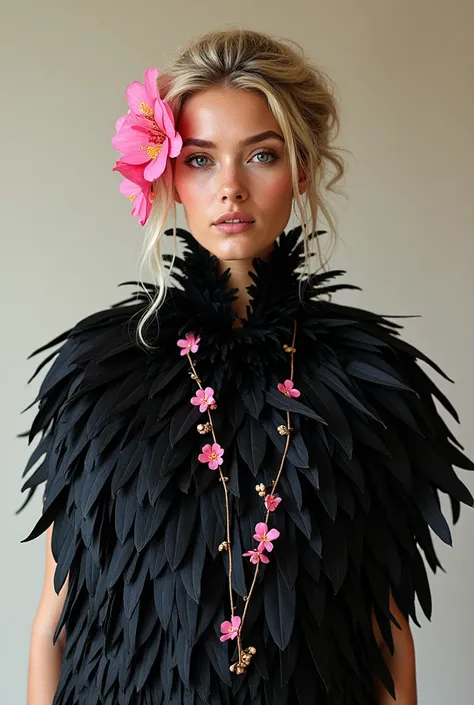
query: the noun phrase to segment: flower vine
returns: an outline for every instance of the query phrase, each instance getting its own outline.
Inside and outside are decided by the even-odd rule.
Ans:
[[[209,422],[197,425],[197,431],[201,434],[211,433],[213,442],[203,445],[198,457],[199,462],[208,465],[209,469],[219,472],[219,481],[223,484],[226,512],[226,538],[219,546],[219,551],[228,550],[229,568],[229,596],[231,615],[230,620],[226,620],[221,623],[221,642],[237,639],[238,651],[238,661],[230,665],[230,670],[242,675],[256,652],[254,645],[243,649],[241,635],[250,600],[257,580],[260,564],[266,564],[270,562],[269,554],[274,550],[274,542],[281,535],[277,528],[268,528],[269,515],[276,510],[283,499],[275,491],[282,472],[291,439],[290,413],[287,409],[287,423],[276,427],[280,434],[286,436],[286,442],[277,476],[272,482],[272,488],[269,493],[266,486],[261,482],[254,487],[261,498],[266,511],[264,520],[256,524],[253,538],[258,542],[256,546],[243,553],[256,567],[248,595],[244,597],[245,606],[241,617],[235,614],[235,608],[232,584],[232,574],[233,566],[231,544],[231,531],[228,482],[229,478],[221,471],[224,460],[224,450],[216,439],[211,413],[217,408],[214,389],[209,386],[203,387],[190,354],[198,351],[201,338],[193,333],[187,333],[185,337],[177,341],[181,356],[187,355],[191,368],[191,378],[195,380],[198,386],[195,396],[190,399],[190,403],[198,407],[201,413],[207,412]],[[296,321],[294,321],[293,337],[291,346],[284,344],[283,348],[290,356],[290,373],[289,378],[278,384],[277,389],[290,398],[298,398],[301,392],[295,388],[293,380],[296,327]]]

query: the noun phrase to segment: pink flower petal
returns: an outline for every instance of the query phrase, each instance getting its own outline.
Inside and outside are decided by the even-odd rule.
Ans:
[[[169,151],[169,143],[166,139],[161,145],[157,158],[152,158],[145,168],[144,173],[145,178],[150,181],[154,181],[161,176],[165,169]]]
[[[233,616],[232,618],[231,616],[232,627],[233,625],[234,629],[238,629],[241,623],[241,617],[239,616]]]
[[[126,93],[126,99],[132,111],[137,115],[148,115],[153,114],[153,104],[155,97],[150,93],[145,85],[138,81],[134,81],[127,86]]]
[[[263,522],[260,522],[255,525],[255,533],[262,536],[267,532],[268,528],[267,524]]]
[[[271,541],[277,539],[280,535],[280,531],[275,528],[272,528],[267,534],[267,539],[269,539]]]
[[[159,99],[159,94],[157,84],[157,80],[159,73],[157,67],[149,67],[145,72],[144,84],[147,94],[154,100]]]

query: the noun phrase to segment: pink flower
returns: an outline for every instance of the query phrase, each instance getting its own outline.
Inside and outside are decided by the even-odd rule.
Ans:
[[[264,499],[264,502],[267,509],[271,512],[275,511],[278,505],[282,500],[278,493],[276,493],[272,495],[271,494],[267,494]]]
[[[255,527],[255,535],[252,537],[260,542],[257,549],[258,551],[262,551],[266,549],[268,551],[273,551],[273,545],[272,541],[280,536],[280,532],[274,528],[269,531],[267,524],[263,522],[258,522]]]
[[[233,616],[230,621],[225,621],[221,623],[221,631],[223,635],[220,637],[220,641],[223,642],[229,639],[234,639],[237,637],[239,628],[241,623],[241,618],[238,616]]]
[[[159,178],[165,169],[168,157],[176,157],[182,149],[182,139],[175,129],[173,113],[166,100],[161,99],[157,86],[158,68],[150,67],[145,72],[144,85],[136,80],[126,88],[126,97],[130,108],[127,114],[116,121],[116,134],[112,139],[112,144],[116,150],[124,154],[122,161],[134,165],[142,165],[143,175],[146,180],[151,182]]]
[[[202,451],[198,456],[199,461],[203,463],[208,463],[210,469],[215,470],[223,463],[223,459],[224,449],[217,443],[207,444],[203,446]]]
[[[140,167],[126,164],[118,160],[113,170],[119,172],[125,177],[121,183],[119,189],[122,194],[129,198],[133,205],[131,212],[131,216],[138,217],[140,225],[144,225],[148,219],[152,206],[153,194],[151,191],[151,184],[144,179]]]
[[[260,562],[265,563],[269,563],[269,558],[261,551],[257,549],[254,549],[249,551],[242,554],[244,556],[250,556],[250,561],[255,564]]]
[[[130,107],[127,113],[117,119],[115,125],[116,133],[112,140],[112,145],[124,156],[116,161],[113,171],[119,171],[128,180],[134,183],[139,188],[134,188],[126,181],[121,183],[120,191],[134,202],[133,215],[138,217],[141,225],[145,225],[151,211],[151,204],[154,195],[151,191],[150,183],[161,177],[168,188],[172,182],[172,172],[169,159],[177,156],[182,148],[182,138],[175,130],[173,114],[167,102],[159,96],[157,84],[158,70],[154,68],[146,69],[144,85],[137,81],[130,84],[125,92]]]
[[[199,349],[198,344],[200,341],[200,336],[196,337],[193,333],[189,333],[185,335],[185,339],[178,340],[177,345],[182,348],[180,355],[183,356],[190,352],[196,353]]]
[[[191,398],[191,403],[196,406],[200,405],[199,406],[201,412],[205,412],[209,405],[215,404],[215,400],[213,396],[214,390],[210,387],[206,387],[204,390],[200,389],[196,392],[196,396]]]
[[[279,391],[280,391],[289,397],[299,397],[301,393],[299,390],[293,388],[294,386],[294,382],[288,378],[284,383],[285,384],[279,383],[277,386]]]

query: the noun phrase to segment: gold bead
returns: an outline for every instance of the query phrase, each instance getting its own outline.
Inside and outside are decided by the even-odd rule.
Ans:
[[[236,670],[236,665],[238,664],[234,663],[230,665],[229,669],[232,673],[233,672]]]
[[[244,673],[244,669],[241,665],[237,665],[236,669],[236,673],[239,674],[239,675]]]
[[[212,426],[212,424],[208,422],[204,424],[201,423],[197,425],[197,429],[198,433],[203,434],[207,433],[211,430]]]
[[[253,655],[256,653],[256,648],[253,646],[249,646],[248,648],[248,652]]]
[[[228,550],[230,543],[226,541],[224,541],[219,544],[218,550],[220,551],[224,550]]]
[[[223,476],[224,477],[219,477],[219,481],[221,482],[221,481],[225,483],[227,483],[229,481],[229,477]]]

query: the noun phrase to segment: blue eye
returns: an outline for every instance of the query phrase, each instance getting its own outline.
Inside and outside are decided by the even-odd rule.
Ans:
[[[202,154],[195,154],[187,157],[183,162],[192,168],[197,169],[206,169],[208,165],[204,165],[198,166],[191,164],[194,160],[199,159],[209,159],[206,155]],[[272,160],[262,161],[257,162],[263,164],[271,163],[279,158],[277,154],[270,150],[261,150],[254,155],[254,157],[261,155],[268,155],[274,158]]]

